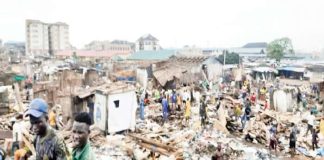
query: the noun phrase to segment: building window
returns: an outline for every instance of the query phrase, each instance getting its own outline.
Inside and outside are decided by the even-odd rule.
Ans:
[[[119,108],[119,100],[115,100],[114,102],[115,106],[115,108]]]

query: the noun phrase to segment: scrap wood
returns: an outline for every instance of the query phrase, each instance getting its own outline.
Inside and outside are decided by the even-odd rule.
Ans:
[[[12,131],[10,131],[0,130],[0,139],[4,140],[5,139],[14,137],[12,135]]]
[[[271,115],[274,113],[269,111],[270,110],[261,111],[260,109],[261,115],[267,115],[267,116],[272,118],[273,119],[277,120],[278,122],[278,118],[276,117],[278,117],[276,113],[274,114],[276,115]]]
[[[174,156],[175,158],[176,156],[176,160],[183,160],[183,149],[180,149],[173,154]]]
[[[229,132],[226,127],[221,124],[221,122],[215,119],[214,122],[214,128],[218,129],[217,130],[221,131],[226,134],[229,134]]]
[[[169,146],[153,140],[151,139],[149,139],[142,137],[139,136],[134,134],[127,134],[132,137],[140,140],[146,143],[160,147],[166,149],[168,151],[175,151],[178,150],[174,147]]]
[[[103,135],[103,133],[99,130],[91,130],[91,132],[89,136],[90,139],[95,138],[95,137]]]
[[[22,133],[23,131],[23,136],[22,136],[24,144],[29,148],[33,155],[36,155],[36,153],[35,149],[33,144],[32,146],[33,136],[30,135],[27,130],[23,130]]]
[[[225,96],[224,98],[231,101],[233,104],[237,104],[242,103],[238,100],[233,99],[231,96]]]
[[[18,83],[14,83],[14,86],[15,90],[14,88],[15,94],[16,99],[18,103],[18,107],[19,106],[18,112],[22,112],[23,110],[23,104],[21,98],[21,92],[20,94]]]
[[[183,134],[182,134],[179,136],[170,138],[167,142],[168,143],[171,145],[173,145],[173,146],[179,143],[184,141],[185,140],[191,140],[195,135],[191,132],[187,132]]]
[[[158,152],[164,155],[168,156],[172,154],[173,153],[171,153],[167,150],[164,148],[157,146],[156,146],[152,144],[140,142],[139,145],[143,147],[152,150],[150,151]]]

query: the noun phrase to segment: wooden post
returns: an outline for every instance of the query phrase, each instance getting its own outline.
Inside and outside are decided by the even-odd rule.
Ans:
[[[18,107],[18,112],[22,112],[23,110],[23,104],[21,99],[20,90],[19,92],[19,87],[18,83],[14,83],[14,86],[15,90],[14,88],[15,95],[19,108]]]

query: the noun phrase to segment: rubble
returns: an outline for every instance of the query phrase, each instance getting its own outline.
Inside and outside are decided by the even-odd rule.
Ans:
[[[318,158],[324,156],[324,135],[320,134],[319,148],[312,152],[311,134],[306,135],[307,119],[311,105],[299,108],[296,102],[296,93],[299,89],[304,95],[304,99],[306,103],[315,105],[318,112],[315,125],[323,132],[323,126],[319,122],[322,118],[321,95],[316,102],[317,95],[312,92],[308,82],[303,81],[296,83],[294,81],[282,79],[278,82],[274,80],[262,81],[253,79],[251,74],[250,90],[258,96],[256,103],[251,105],[252,111],[251,116],[245,128],[242,128],[241,117],[244,113],[245,100],[243,95],[248,91],[241,86],[246,76],[240,68],[232,72],[228,69],[224,74],[224,79],[218,81],[221,72],[217,69],[209,71],[201,71],[200,64],[212,61],[209,66],[217,65],[210,57],[174,57],[169,61],[163,61],[156,64],[157,69],[149,73],[154,77],[149,78],[144,68],[149,67],[146,63],[137,65],[127,62],[121,63],[105,64],[106,68],[98,69],[93,66],[81,67],[74,64],[64,69],[51,63],[44,63],[38,66],[37,77],[33,85],[32,96],[44,98],[49,104],[51,108],[57,108],[62,121],[63,126],[58,130],[58,134],[63,137],[67,146],[71,148],[72,143],[71,130],[73,115],[81,111],[89,111],[87,104],[90,96],[95,96],[97,92],[118,93],[125,93],[125,87],[118,87],[117,83],[123,86],[132,86],[132,92],[136,86],[137,99],[134,98],[134,105],[143,98],[142,92],[147,93],[144,120],[139,119],[136,112],[135,121],[131,120],[136,128],[125,127],[128,129],[121,131],[117,130],[107,133],[109,129],[95,125],[91,126],[89,140],[98,160],[111,159],[178,159],[211,159],[220,144],[224,159],[281,159],[290,158],[289,137],[291,123],[296,123],[299,130],[297,137],[297,157],[304,159]],[[24,111],[29,102],[26,98],[26,91],[23,82],[18,82],[14,84],[14,90],[10,89],[6,100],[1,97],[0,105],[5,101],[9,103],[11,114],[0,115],[0,133],[4,140],[11,133],[11,119],[18,112]],[[174,90],[181,95],[186,90],[193,92],[191,114],[188,124],[184,119],[184,108],[170,113],[167,121],[163,123],[161,99],[154,96],[155,92],[159,91],[169,94]],[[209,98],[207,108],[207,125],[203,128],[200,123],[200,106],[199,99],[196,93],[200,95],[205,95]],[[277,123],[278,148],[276,152],[269,150],[270,127]],[[28,147],[33,148],[31,144],[32,136],[28,131],[24,132],[24,141]],[[268,91],[261,96],[259,89],[264,86],[269,90],[271,86],[277,86],[272,95]],[[138,84],[134,79],[135,75],[145,75],[145,77],[139,77]],[[129,101],[130,97],[126,96],[119,101]],[[259,74],[263,70],[253,69]],[[177,66],[182,66],[176,70],[171,70]],[[265,105],[269,103],[270,107],[265,109]],[[271,69],[271,77],[275,69]],[[104,70],[111,71],[108,75]],[[123,114],[115,112],[118,116]]]

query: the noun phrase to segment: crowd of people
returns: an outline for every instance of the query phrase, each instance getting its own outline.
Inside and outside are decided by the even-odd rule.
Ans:
[[[222,104],[226,108],[227,108],[225,103],[222,100],[223,97],[219,96],[213,96],[203,91],[195,91],[189,87],[185,87],[180,90],[154,90],[152,96],[155,102],[161,103],[163,119],[164,123],[168,121],[169,114],[175,114],[175,111],[183,111],[183,120],[187,126],[191,115],[191,106],[199,106],[199,114],[203,130],[208,123],[208,117],[207,106],[213,104],[216,112]],[[267,110],[274,109],[270,107],[271,98],[269,96],[273,95],[274,91],[279,89],[279,82],[277,81],[267,87],[265,82],[261,82],[260,84],[252,84],[252,82],[246,80],[238,84],[227,84],[223,83],[218,86],[218,91],[223,92],[226,90],[232,89],[237,100],[231,109],[228,109],[228,115],[231,120],[236,121],[240,121],[240,126],[239,130],[242,132],[246,129],[251,116],[255,116],[253,110],[257,106],[262,110]],[[315,99],[312,104],[307,102],[305,94],[298,88],[298,92],[296,94],[297,106],[294,111],[295,113],[302,110],[307,111],[308,110],[310,114],[307,118],[307,130],[305,136],[307,136],[310,131],[312,138],[312,149],[315,150],[318,146],[318,136],[319,130],[314,124],[316,120],[314,115],[318,113],[318,110],[315,104]],[[277,133],[279,127],[276,121],[274,120],[271,125],[269,130],[270,136],[268,145],[270,150],[278,151],[279,138]],[[290,124],[289,146],[292,156],[295,154],[298,134],[300,134],[300,130],[295,122]],[[311,86],[312,92],[316,94],[316,100],[319,101],[319,88],[318,87]],[[144,119],[144,107],[149,103],[142,103],[141,112],[141,119]],[[149,96],[146,94],[142,101],[149,102]],[[214,103],[210,104],[212,100]]]
[[[227,108],[223,95],[214,95],[202,90],[195,90],[187,86],[179,90],[162,90],[155,89],[151,95],[144,91],[139,95],[139,118],[145,120],[145,107],[151,103],[151,100],[161,104],[162,117],[163,123],[168,123],[170,115],[181,113],[184,126],[188,126],[192,115],[191,110],[193,106],[198,106],[200,119],[201,128],[204,130],[209,123],[208,120],[209,115],[207,110],[209,105],[213,106],[213,111],[217,111],[221,106],[226,108],[228,112],[228,118],[241,124],[239,130],[243,133],[249,124],[250,119],[254,114],[252,109],[261,104],[261,110],[267,110],[271,109],[268,95],[272,95],[275,89],[278,89],[276,85],[267,86],[263,83],[256,86],[250,81],[246,80],[238,84],[232,84],[220,83],[216,93],[222,93],[232,89],[233,97],[238,100],[233,103],[231,109]],[[90,113],[82,112],[77,114],[74,118],[72,130],[73,146],[73,150],[69,151],[63,139],[56,132],[64,126],[58,116],[57,108],[49,109],[48,104],[42,99],[36,98],[31,101],[26,112],[17,114],[13,121],[13,137],[12,152],[15,160],[23,160],[33,155],[32,150],[24,144],[22,136],[25,126],[23,120],[25,117],[29,117],[31,127],[26,130],[30,130],[36,135],[32,144],[35,149],[35,155],[37,160],[41,160],[45,159],[50,160],[62,159],[83,160],[89,160],[94,159],[94,154],[91,148],[89,140],[90,127],[93,123],[93,109],[94,101],[92,96],[89,105]],[[319,96],[318,87],[311,86],[312,91],[316,96],[315,100],[308,103],[305,95],[299,88],[296,97],[297,111],[301,109],[308,110],[310,114],[307,118],[307,128],[305,136],[311,133],[312,141],[312,150],[318,149],[318,138],[319,129],[315,127],[315,116],[318,112],[315,101],[319,101]],[[277,133],[279,127],[275,120],[273,121],[269,130],[270,136],[268,146],[270,150],[278,151],[279,138]],[[298,141],[297,135],[301,133],[296,123],[290,123],[289,146],[290,150],[293,156],[296,151],[296,145]],[[222,159],[221,145],[219,145],[212,159]],[[209,92],[212,90],[210,86]],[[0,149],[0,154],[3,153]]]

